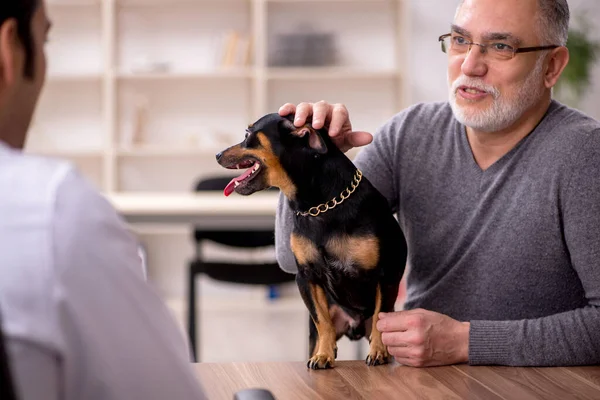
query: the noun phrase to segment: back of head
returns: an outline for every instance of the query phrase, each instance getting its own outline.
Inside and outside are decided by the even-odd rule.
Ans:
[[[29,78],[33,77],[34,70],[33,53],[33,38],[31,32],[31,21],[35,11],[40,4],[42,0],[2,0],[0,3],[0,27],[9,19],[15,19],[18,27],[18,35],[25,49],[26,54],[25,69],[24,73]]]

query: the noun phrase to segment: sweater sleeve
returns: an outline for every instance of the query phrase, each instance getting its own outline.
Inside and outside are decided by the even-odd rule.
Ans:
[[[600,130],[592,132],[573,164],[570,178],[561,193],[562,201],[563,232],[573,267],[580,279],[587,298],[587,305],[582,308],[534,319],[511,321],[471,321],[469,345],[469,363],[474,365],[489,364],[520,366],[558,366],[600,364],[600,185],[598,179],[600,175]]]
[[[361,149],[354,160],[354,164],[362,171],[364,176],[385,196],[395,212],[397,211],[398,197],[396,158],[395,153],[398,145],[394,143],[397,139],[401,124],[397,121],[399,117],[395,117],[382,126],[374,135],[373,142]],[[297,273],[297,268],[296,262],[290,247],[290,237],[293,227],[293,213],[284,194],[280,194],[279,200],[276,212],[275,229],[275,238],[276,258],[281,269],[289,273]]]

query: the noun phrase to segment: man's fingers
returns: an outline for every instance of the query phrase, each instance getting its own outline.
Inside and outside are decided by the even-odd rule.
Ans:
[[[320,129],[324,127],[326,122],[331,116],[332,106],[322,100],[314,104],[313,109],[312,126],[316,129]]]
[[[373,137],[370,133],[366,132],[359,131],[357,132],[350,132],[343,135],[339,135],[332,137],[334,144],[344,153],[354,147],[360,147],[368,144],[372,142]]]
[[[409,327],[406,321],[406,316],[404,311],[401,311],[385,314],[384,313],[383,319],[380,315],[377,324],[377,329],[381,332],[387,332],[406,331]]]
[[[369,144],[373,141],[373,136],[371,133],[363,131],[355,131],[347,134],[347,141],[351,147],[360,147]]]
[[[285,104],[279,108],[279,115],[282,116],[286,116],[290,114],[292,114],[296,111],[296,107],[294,104],[290,103],[287,103]]]
[[[407,332],[396,331],[398,332],[382,332],[382,342],[385,346],[400,347],[406,347],[410,345],[407,341]]]
[[[330,136],[334,137],[338,135],[342,130],[343,126],[351,127],[349,119],[349,114],[347,108],[342,104],[336,104],[331,107],[332,108],[331,115],[331,120],[328,131]]]
[[[313,114],[313,103],[301,102],[296,108],[294,124],[297,127],[301,127],[306,123],[306,119]]]
[[[425,367],[426,363],[422,360],[409,358],[405,357],[394,357],[395,361],[400,364],[405,366],[416,367]]]

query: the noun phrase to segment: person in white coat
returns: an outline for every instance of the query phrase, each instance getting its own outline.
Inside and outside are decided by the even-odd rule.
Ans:
[[[187,339],[158,295],[145,280],[137,241],[111,206],[78,172],[70,163],[23,154],[22,150],[28,129],[46,73],[44,45],[50,25],[43,0],[1,0],[0,5],[0,312],[9,360],[19,399],[71,400],[90,399],[201,399],[206,396],[194,374]]]

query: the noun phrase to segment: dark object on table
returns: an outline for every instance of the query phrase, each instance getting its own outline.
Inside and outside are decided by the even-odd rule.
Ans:
[[[269,390],[257,388],[253,388],[251,389],[244,389],[236,392],[234,396],[234,400],[275,400],[275,398]]]

